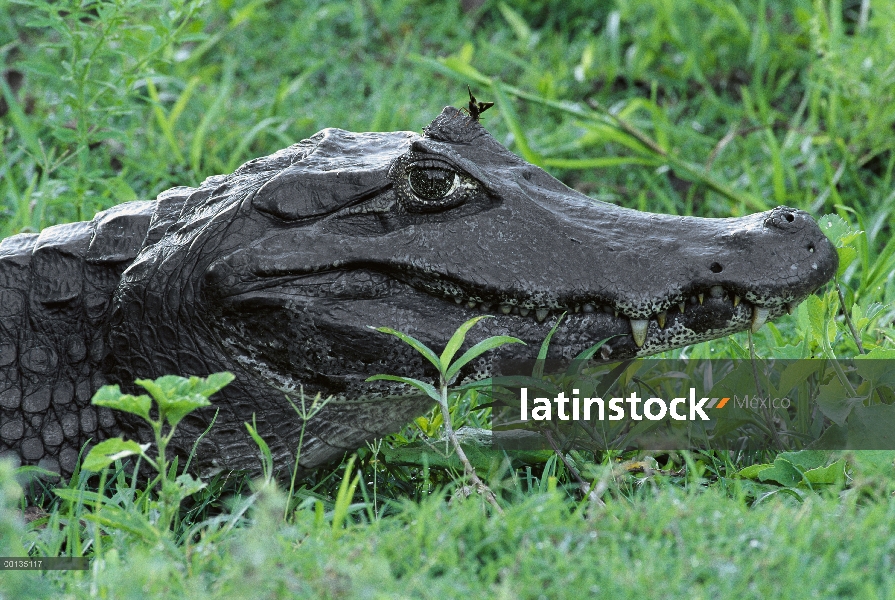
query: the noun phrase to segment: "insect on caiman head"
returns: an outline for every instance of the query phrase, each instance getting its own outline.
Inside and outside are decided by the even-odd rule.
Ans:
[[[419,377],[429,366],[411,348],[368,327],[387,326],[414,336],[439,352],[458,325],[480,313],[493,314],[470,332],[470,343],[498,333],[520,337],[530,345],[502,347],[503,356],[531,356],[562,313],[566,313],[551,342],[551,356],[572,356],[609,337],[601,356],[613,359],[646,355],[754,328],[785,312],[831,278],[838,263],[835,249],[806,212],[783,207],[741,218],[710,219],[645,213],[593,200],[571,189],[499,145],[477,121],[447,107],[422,133],[353,133],[332,128],[277,154],[247,163],[232,175],[212,178],[197,190],[180,188],[161,198],[148,246],[126,274],[119,292],[120,305],[129,297],[139,301],[141,325],[129,336],[158,340],[144,352],[146,368],[125,368],[128,375],[235,370],[243,393],[258,397],[260,382],[272,389],[318,391],[348,400],[396,391],[384,382],[363,383],[370,374],[387,373]],[[388,426],[371,417],[366,437],[384,433],[422,409],[417,405],[389,418]],[[487,361],[471,365],[464,376],[486,373]]]

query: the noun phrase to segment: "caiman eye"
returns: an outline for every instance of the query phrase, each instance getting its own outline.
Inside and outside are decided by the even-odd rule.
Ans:
[[[426,200],[438,200],[446,197],[455,191],[460,184],[460,178],[456,172],[443,168],[419,166],[413,166],[408,169],[407,180],[411,190],[420,198]]]
[[[410,152],[397,158],[390,167],[388,175],[395,187],[396,193],[401,206],[406,211],[416,213],[430,213],[444,211],[461,205],[481,191],[480,184],[463,171],[440,157],[414,152]]]

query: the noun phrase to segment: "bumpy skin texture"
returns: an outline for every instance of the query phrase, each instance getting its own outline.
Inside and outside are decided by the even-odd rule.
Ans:
[[[258,452],[243,426],[254,418],[280,469],[292,465],[302,424],[286,397],[335,396],[306,427],[300,463],[309,470],[396,429],[431,407],[431,401],[390,382],[364,383],[370,374],[434,375],[430,365],[406,344],[368,328],[389,325],[440,350],[458,325],[476,314],[493,313],[470,333],[469,344],[498,333],[519,336],[530,346],[509,345],[470,365],[463,377],[486,374],[494,357],[529,357],[562,313],[568,312],[551,343],[552,356],[570,357],[608,337],[602,358],[634,357],[722,336],[781,314],[831,278],[837,266],[836,252],[807,213],[783,207],[737,219],[705,219],[643,213],[588,199],[503,148],[478,123],[449,107],[419,135],[411,132],[357,134],[331,128],[275,154],[248,162],[231,175],[210,177],[198,188],[173,188],[154,201],[122,204],[86,222],[52,227],[39,234],[16,235],[0,242],[0,453],[15,453],[25,462],[71,474],[82,444],[120,433],[146,441],[149,432],[126,415],[92,407],[88,400],[99,386],[170,374],[203,375],[229,369],[237,379],[213,398],[214,406],[185,418],[171,448],[186,456],[218,408],[217,423],[199,444],[196,464],[202,473],[228,468],[258,470]]]

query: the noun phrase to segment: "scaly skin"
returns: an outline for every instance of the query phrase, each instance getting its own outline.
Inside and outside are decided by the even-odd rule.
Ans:
[[[173,188],[154,201],[123,204],[87,222],[52,227],[38,235],[17,235],[0,242],[0,451],[18,454],[23,461],[70,474],[82,444],[120,434],[147,441],[149,432],[129,416],[91,407],[88,400],[99,386],[170,374],[203,375],[229,369],[237,379],[212,399],[215,404],[184,419],[171,449],[186,456],[219,407],[217,423],[199,445],[195,463],[203,474],[226,468],[258,470],[258,453],[244,426],[253,416],[280,469],[292,466],[302,424],[285,396],[335,396],[306,427],[300,465],[310,470],[399,427],[430,408],[432,401],[391,382],[364,383],[370,374],[434,375],[430,365],[406,345],[367,326],[390,326],[441,349],[459,324],[484,311],[495,314],[470,332],[470,345],[490,335],[516,335],[530,344],[506,346],[469,366],[463,377],[483,377],[495,357],[528,357],[563,312],[568,312],[551,343],[551,356],[571,356],[611,336],[602,359],[642,356],[756,327],[786,311],[831,278],[837,266],[836,252],[807,213],[783,207],[738,219],[705,219],[643,213],[588,199],[503,148],[475,121],[449,107],[419,135],[411,132],[355,134],[331,128],[275,154],[248,162],[231,175],[211,177],[198,188]]]

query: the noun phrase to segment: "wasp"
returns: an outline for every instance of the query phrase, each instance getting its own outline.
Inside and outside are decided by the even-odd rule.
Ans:
[[[494,105],[494,102],[479,102],[472,93],[468,84],[467,87],[469,95],[468,114],[473,121],[479,121],[481,114]]]

